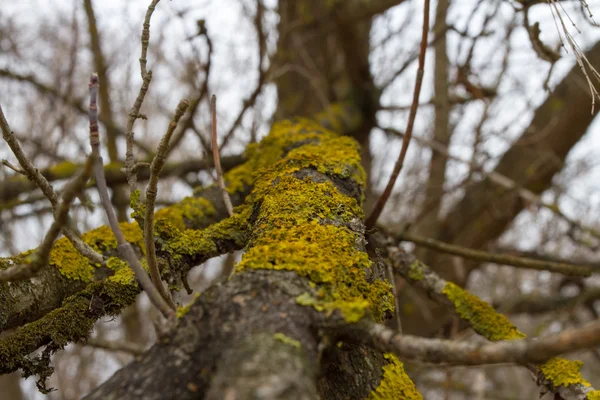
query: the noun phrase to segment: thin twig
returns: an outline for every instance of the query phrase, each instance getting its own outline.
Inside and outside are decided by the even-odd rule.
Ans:
[[[136,162],[133,154],[134,136],[133,127],[135,122],[140,116],[140,110],[152,79],[152,71],[147,71],[146,67],[147,63],[146,59],[150,36],[150,20],[155,9],[160,0],[153,0],[148,7],[143,24],[141,39],[141,55],[139,59],[141,72],[141,76],[143,81],[135,101],[128,115],[125,137],[126,137],[126,147],[125,170],[131,194],[135,191],[137,186],[137,177],[135,171],[135,166]]]
[[[141,286],[148,296],[153,305],[168,319],[174,316],[174,312],[164,300],[144,270],[132,247],[125,237],[119,226],[114,210],[111,203],[105,178],[102,158],[100,154],[96,99],[98,90],[98,74],[92,74],[90,81],[90,100],[89,111],[90,133],[90,144],[92,148],[92,154],[94,158],[94,172],[97,186],[101,200],[109,221],[109,224],[117,240],[119,253],[124,260],[128,262]]]
[[[7,160],[3,158],[2,163],[3,165],[12,170],[18,174],[23,175],[27,175],[25,171],[22,169],[14,165]]]
[[[90,176],[92,163],[89,156],[81,173],[66,185],[60,202],[55,213],[55,219],[46,234],[41,244],[35,252],[30,257],[30,263],[23,265],[16,265],[4,270],[0,270],[0,282],[12,281],[30,278],[38,271],[47,264],[52,247],[61,230],[67,221],[68,214],[71,204],[77,195],[84,187]]]
[[[144,224],[144,235],[146,250],[147,261],[152,281],[157,288],[161,295],[174,311],[176,308],[170,293],[163,285],[156,257],[156,252],[154,240],[154,211],[157,194],[157,187],[160,173],[165,162],[167,153],[169,149],[169,142],[180,119],[189,106],[188,100],[182,100],[179,104],[166,132],[161,141],[157,150],[157,153],[152,162],[149,182],[146,191],[146,208]]]
[[[58,206],[58,197],[46,178],[38,170],[27,157],[24,152],[9,125],[0,105],[0,127],[4,139],[11,149],[18,161],[22,169],[30,180],[34,182],[51,204],[54,213]],[[67,217],[66,226],[62,227],[62,232],[79,252],[95,264],[104,264],[104,257],[96,252],[89,246],[83,242],[75,230],[71,222]]]
[[[224,136],[220,148],[223,149],[228,143],[241,123],[246,112],[249,109],[254,105],[264,86],[271,71],[272,63],[267,68],[263,68],[264,60],[267,54],[267,40],[263,26],[264,5],[262,1],[258,0],[256,6],[256,13],[254,19],[254,23],[257,35],[258,51],[258,68],[259,74],[256,86],[252,93],[242,101],[242,108],[228,132]]]
[[[481,262],[487,262],[504,265],[508,265],[522,268],[559,273],[570,276],[580,276],[587,277],[591,275],[592,269],[589,267],[568,263],[559,263],[515,256],[504,254],[496,254],[483,251],[466,248],[450,244],[433,239],[422,237],[405,232],[394,235],[397,239],[403,241],[408,241],[433,250],[455,255],[468,259]]]
[[[225,186],[220,160],[219,149],[217,141],[217,128],[216,105],[216,97],[214,94],[211,98],[212,131],[211,138],[212,136],[212,143],[213,155],[215,167],[217,178],[223,199],[225,205],[230,216],[234,215],[233,214],[233,208],[231,200]]]
[[[143,24],[143,28],[141,38],[141,49],[140,66],[142,79],[144,79],[147,74],[146,66],[147,62],[147,50],[149,45],[150,33],[150,23],[151,17],[156,7],[160,0],[153,0],[148,7]]]
[[[406,131],[399,156],[389,180],[384,191],[377,201],[370,216],[365,223],[368,230],[374,227],[391,193],[397,178],[403,166],[404,161],[409,145],[418,108],[420,93],[423,79],[425,58],[427,47],[427,40],[429,28],[429,12],[430,0],[425,0],[424,3],[422,36],[418,64],[418,68],[413,97],[413,101],[411,105]]]

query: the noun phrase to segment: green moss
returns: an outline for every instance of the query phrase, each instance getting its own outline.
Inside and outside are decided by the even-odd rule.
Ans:
[[[416,260],[410,265],[408,275],[410,279],[414,281],[418,281],[422,280],[424,276],[423,273],[423,267],[424,265],[418,260]]]
[[[136,284],[123,285],[113,282],[92,282],[82,291],[66,299],[60,308],[55,309],[36,321],[26,324],[10,335],[0,338],[0,374],[12,372],[20,368],[23,372],[24,376],[39,375],[38,387],[45,392],[45,379],[52,373],[52,369],[49,365],[51,353],[61,349],[69,343],[85,339],[89,334],[98,319],[107,315],[111,316],[116,315],[125,307],[133,303],[140,290]],[[41,346],[46,346],[44,351],[45,355],[37,356],[32,353]]]
[[[280,341],[297,349],[301,349],[301,344],[298,340],[293,339],[282,333],[278,332],[273,335],[273,339]]]
[[[383,376],[377,388],[370,393],[368,399],[373,400],[404,399],[421,399],[423,398],[412,381],[408,376],[404,370],[403,365],[397,357],[390,353],[386,353],[384,356],[388,362],[383,368]]]
[[[454,304],[456,312],[465,320],[469,322],[475,331],[491,341],[520,339],[526,336],[514,326],[507,317],[497,312],[486,302],[471,294],[467,291],[448,281],[443,290],[443,294]]]
[[[181,231],[167,219],[160,219],[155,226],[155,231],[161,246],[161,250],[165,251],[169,253],[172,261],[177,262],[183,259],[183,257],[208,257],[220,254],[219,244],[227,243],[231,248],[241,248],[247,243],[248,221],[251,211],[250,207],[244,206],[235,208],[234,215],[208,227],[209,228],[196,230],[190,229]]]
[[[554,388],[576,384],[580,384],[587,387],[591,384],[581,376],[580,371],[583,364],[581,361],[572,361],[561,358],[553,358],[543,364],[537,365],[544,375],[544,379],[550,382]]]

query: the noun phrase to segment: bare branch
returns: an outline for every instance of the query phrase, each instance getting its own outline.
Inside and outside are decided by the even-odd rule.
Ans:
[[[174,316],[174,312],[165,301],[155,287],[141,265],[134,251],[121,230],[111,203],[105,178],[102,157],[100,156],[96,98],[98,90],[98,78],[97,74],[92,74],[90,81],[90,104],[89,109],[90,131],[90,142],[94,159],[94,171],[97,187],[111,228],[117,240],[119,253],[124,260],[128,262],[130,266],[133,270],[141,286],[155,307],[168,319]]]
[[[134,171],[136,162],[133,153],[134,136],[133,127],[136,119],[140,118],[140,110],[152,79],[152,71],[147,71],[146,67],[147,63],[146,59],[150,36],[150,20],[155,9],[160,0],[153,0],[148,7],[143,24],[143,28],[141,36],[141,51],[140,62],[141,76],[143,81],[133,106],[129,113],[125,135],[126,139],[126,151],[125,168],[131,194],[136,190],[137,182],[137,177]]]
[[[426,362],[459,365],[475,365],[509,363],[527,364],[532,363],[542,363],[560,354],[593,347],[600,344],[600,319],[579,328],[566,330],[560,333],[541,338],[521,340],[503,341],[492,343],[459,342],[453,340],[431,339],[399,334],[386,326],[374,323],[370,323],[359,325],[356,333],[358,337],[382,351],[392,352],[400,357]]]
[[[374,227],[391,193],[397,178],[403,166],[404,161],[409,145],[418,108],[420,94],[424,72],[424,65],[427,46],[427,40],[429,28],[429,8],[430,4],[429,0],[425,0],[424,3],[422,36],[419,57],[417,74],[414,91],[406,132],[402,143],[402,147],[399,156],[389,180],[384,191],[377,201],[371,214],[366,221],[366,226],[369,230]]]

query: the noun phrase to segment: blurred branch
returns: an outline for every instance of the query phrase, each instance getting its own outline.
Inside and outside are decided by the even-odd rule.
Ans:
[[[246,112],[249,108],[253,107],[265,84],[270,73],[272,64],[265,68],[263,66],[265,58],[267,54],[266,44],[267,38],[263,26],[263,21],[264,5],[261,0],[257,0],[257,8],[254,20],[255,29],[257,34],[258,48],[258,70],[259,72],[258,81],[255,88],[248,97],[242,101],[242,109],[241,109],[229,130],[225,135],[219,149],[223,149],[233,136],[235,131],[241,123]]]
[[[123,341],[110,341],[104,340],[97,338],[90,338],[85,341],[85,345],[100,349],[106,350],[123,352],[128,353],[135,356],[139,356],[143,354],[146,350],[143,346],[133,342]]]
[[[78,99],[62,94],[55,88],[47,85],[41,82],[35,77],[32,75],[22,75],[9,70],[8,69],[0,68],[0,77],[2,77],[31,84],[42,94],[51,96],[52,98],[57,99],[71,107],[79,113],[87,116],[88,112],[87,108],[83,104],[83,99]],[[99,121],[104,125],[107,130],[111,130],[115,132],[120,136],[125,136],[125,132],[119,127],[109,120],[103,115],[99,115]],[[136,146],[147,154],[152,154],[152,150],[147,145],[142,142],[134,141]]]
[[[450,154],[448,148],[444,145],[433,140],[418,137],[414,137],[414,140],[431,148],[431,149],[444,155],[450,159],[469,165],[473,169],[482,172],[483,178],[487,178],[494,183],[509,190],[514,190],[522,199],[531,204],[548,209],[569,224],[572,229],[577,229],[594,237],[600,240],[600,232],[597,230],[569,217],[561,210],[557,204],[550,204],[543,201],[540,196],[527,189],[527,188],[504,175],[496,171],[484,171],[482,166],[473,161],[467,160],[461,157]],[[382,127],[383,131],[402,137],[405,135],[395,129]]]
[[[418,245],[426,247],[433,250],[456,255],[468,259],[480,262],[488,262],[492,263],[542,271],[547,271],[572,276],[580,276],[587,277],[591,275],[591,268],[581,265],[577,265],[569,263],[558,263],[514,256],[503,254],[496,254],[462,247],[446,243],[430,238],[422,237],[405,232],[394,234],[397,240],[404,241],[409,241]]]
[[[26,279],[32,277],[37,271],[48,263],[50,252],[55,241],[66,223],[70,206],[77,194],[81,191],[88,180],[91,172],[92,161],[89,156],[82,172],[66,185],[60,201],[55,212],[54,221],[47,232],[41,244],[29,258],[29,263],[24,265],[16,265],[4,270],[0,270],[0,282],[12,281],[22,279]]]
[[[11,176],[0,182],[0,210],[10,208],[14,205],[18,205],[28,203],[28,201],[18,202],[14,202],[19,196],[36,188],[35,183],[22,176]],[[181,177],[189,173],[193,173],[210,169],[214,167],[213,159],[193,159],[191,160],[170,163],[166,163],[160,173],[160,177],[177,176]],[[63,162],[50,167],[39,170],[42,176],[49,182],[58,181],[71,178],[76,170],[81,168],[82,164],[77,164],[70,162]],[[121,171],[123,164],[118,163],[104,166],[106,180],[109,187],[120,184],[127,183],[127,176]],[[221,162],[224,171],[228,171],[238,165],[244,162],[244,155],[233,155],[222,157]],[[143,181],[149,179],[151,171],[147,168],[137,168],[135,172],[138,179]],[[36,201],[40,198],[36,197],[31,200]]]
[[[58,197],[50,184],[39,172],[26,156],[12,131],[0,106],[0,127],[4,139],[11,149],[28,178],[38,186],[46,198],[50,201],[53,210],[56,214],[59,204]],[[67,215],[65,224],[62,228],[63,233],[78,251],[93,262],[100,264],[104,264],[104,258],[81,240],[73,225],[70,221]]]

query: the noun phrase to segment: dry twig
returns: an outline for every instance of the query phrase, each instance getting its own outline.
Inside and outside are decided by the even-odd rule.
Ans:
[[[409,145],[418,108],[420,94],[424,72],[424,65],[427,46],[427,40],[429,28],[429,12],[430,0],[425,0],[424,3],[422,36],[419,57],[417,74],[412,102],[409,115],[406,132],[402,142],[402,147],[397,161],[384,191],[377,201],[371,214],[366,221],[366,226],[369,230],[374,227],[390,195],[399,174],[403,166],[404,161]]]
[[[132,247],[125,237],[119,226],[114,210],[111,203],[105,178],[102,157],[100,156],[96,98],[98,89],[98,78],[97,74],[92,74],[90,81],[90,103],[89,110],[90,132],[90,142],[94,159],[94,172],[97,186],[103,206],[105,210],[111,228],[117,240],[119,253],[122,258],[127,261],[130,266],[133,270],[143,290],[144,290],[155,307],[168,319],[174,316],[173,310],[165,301],[156,288],[143,268]]]
[[[140,118],[140,110],[152,79],[152,71],[147,71],[146,67],[147,63],[146,59],[150,36],[150,20],[155,9],[160,0],[153,0],[148,7],[144,20],[141,38],[141,47],[140,66],[142,79],[143,81],[135,101],[128,115],[129,117],[127,123],[125,136],[126,138],[126,148],[125,169],[131,193],[136,190],[137,182],[137,177],[135,171],[136,162],[133,154],[134,136],[133,127],[136,119]]]

